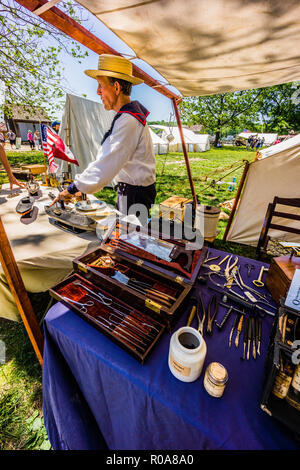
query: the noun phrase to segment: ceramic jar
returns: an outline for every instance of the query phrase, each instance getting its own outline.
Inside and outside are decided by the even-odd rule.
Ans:
[[[174,332],[170,340],[169,355],[168,361],[170,370],[175,377],[180,380],[186,382],[193,382],[200,376],[207,351],[206,344],[201,334],[195,329],[191,327],[185,326]]]

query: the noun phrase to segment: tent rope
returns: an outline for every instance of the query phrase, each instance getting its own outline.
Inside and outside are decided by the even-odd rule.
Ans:
[[[242,164],[232,169],[233,170],[229,172],[224,175],[222,174],[224,173],[220,173],[218,179],[219,180],[228,176],[239,169],[243,167],[244,167],[246,161],[249,161],[247,160],[242,160]],[[203,192],[207,189],[212,186],[214,180],[213,180],[201,191]],[[233,166],[229,167],[232,168],[232,167]],[[216,172],[212,173],[213,174]],[[236,161],[235,163],[237,163]]]

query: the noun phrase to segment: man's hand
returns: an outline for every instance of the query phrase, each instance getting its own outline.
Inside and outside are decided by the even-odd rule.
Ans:
[[[10,190],[14,189],[13,188],[13,185],[16,185],[20,187],[21,188],[25,188],[26,186],[26,184],[17,180],[15,177],[15,176],[12,175],[10,176],[9,177]]]
[[[74,197],[77,199],[81,199],[82,195],[82,194],[80,191],[74,194],[70,194],[67,189],[65,189],[59,193],[57,197],[53,200],[49,206],[50,207],[54,205],[56,203],[62,200],[63,201],[67,204],[71,202]]]

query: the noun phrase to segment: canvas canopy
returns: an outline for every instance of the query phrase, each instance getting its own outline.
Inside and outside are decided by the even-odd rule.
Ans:
[[[300,79],[300,49],[295,46],[300,40],[300,3],[294,0],[276,1],[257,0],[252,2],[241,0],[215,0],[211,2],[204,0],[164,0],[158,1],[128,0],[80,0],[78,2],[94,14],[133,50],[137,57],[145,61],[157,70],[165,79],[164,83],[169,83],[174,86],[185,96],[205,95],[268,86]]]
[[[241,132],[239,135],[239,137],[243,138],[248,139],[251,135],[261,139],[264,138],[264,144],[267,145],[272,145],[275,141],[277,139],[278,135],[277,133],[258,133],[252,132],[254,133],[246,132]]]
[[[260,159],[250,164],[242,195],[238,205],[237,210],[228,234],[227,239],[229,241],[256,246],[257,244],[268,205],[276,196],[284,198],[299,198],[300,151],[300,134],[279,144],[274,145],[260,152]],[[286,232],[286,233],[272,229],[268,233],[271,237],[282,239],[288,241],[299,241],[299,235]],[[290,220],[275,217],[273,222],[281,225],[288,226],[300,229],[300,221]],[[300,215],[300,210],[296,208],[290,208],[278,206],[278,210],[286,211]]]

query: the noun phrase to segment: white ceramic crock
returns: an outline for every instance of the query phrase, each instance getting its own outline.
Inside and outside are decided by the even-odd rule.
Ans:
[[[205,358],[207,349],[205,341],[199,332],[194,328],[186,326],[174,332],[170,340],[169,355],[168,361],[170,370],[175,377],[180,380],[186,382],[193,382],[200,376]]]

